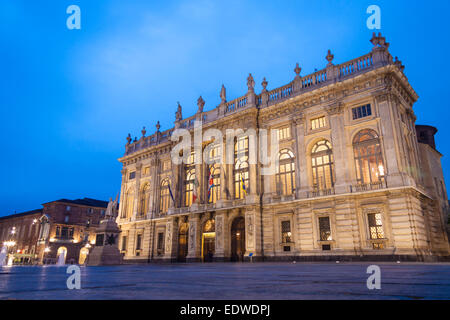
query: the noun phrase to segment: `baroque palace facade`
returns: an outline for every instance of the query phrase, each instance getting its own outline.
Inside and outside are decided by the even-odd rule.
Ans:
[[[221,103],[214,109],[203,112],[205,102],[199,97],[197,114],[183,119],[179,104],[174,128],[161,132],[158,122],[155,134],[148,136],[144,127],[141,139],[128,137],[125,155],[118,160],[123,164],[120,207],[117,221],[122,231],[118,246],[127,262],[171,261],[314,260],[388,259],[405,260],[443,260],[449,257],[449,244],[446,232],[448,205],[439,154],[434,145],[435,128],[427,126],[415,126],[416,117],[412,108],[418,97],[405,76],[401,62],[390,55],[385,37],[374,34],[371,40],[373,47],[370,53],[340,65],[333,64],[333,55],[328,51],[326,68],[306,76],[300,76],[301,70],[297,63],[294,80],[283,87],[268,91],[265,77],[261,94],[255,94],[253,77],[249,75],[246,95],[227,102],[224,86],[221,92]],[[279,162],[273,175],[261,175],[263,165],[249,163],[249,137],[244,134],[235,137],[233,163],[198,164],[192,161],[194,153],[189,155],[187,163],[174,164],[170,154],[177,143],[171,136],[175,129],[184,128],[194,135],[194,121],[202,121],[203,131],[213,128],[225,133],[226,129],[278,129]],[[203,145],[213,144],[209,152],[214,157],[225,143],[225,138],[211,140]]]

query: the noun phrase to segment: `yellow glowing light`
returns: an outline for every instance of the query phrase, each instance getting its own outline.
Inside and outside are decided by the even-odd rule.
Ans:
[[[379,165],[378,167],[380,175],[383,176],[384,176],[384,166],[383,165]]]
[[[10,247],[15,246],[16,242],[14,241],[8,241],[4,242],[4,245],[8,247]]]
[[[46,247],[44,250],[44,252],[50,252],[51,251],[50,248]]]
[[[56,241],[55,238],[50,238],[49,242],[50,241],[51,242],[55,242]]]

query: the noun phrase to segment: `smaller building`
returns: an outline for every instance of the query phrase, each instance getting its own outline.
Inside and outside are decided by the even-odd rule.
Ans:
[[[8,248],[8,256],[14,264],[56,264],[59,258],[66,264],[83,264],[88,256],[90,247],[95,243],[95,236],[100,220],[104,217],[108,202],[89,198],[72,200],[62,199],[42,204],[43,208],[3,217],[0,217],[0,243]]]
[[[38,242],[38,247],[39,263],[46,264],[52,264],[56,263],[60,256],[64,263],[73,264],[83,264],[88,256],[90,247],[95,243],[95,238],[96,230],[99,225],[100,220],[104,217],[108,202],[89,198],[75,200],[61,199],[43,204],[43,214],[41,218],[41,233]]]
[[[5,246],[7,246],[8,256],[14,264],[33,264],[37,256],[37,245],[40,228],[39,220],[42,215],[42,209],[38,209],[19,213],[4,217],[0,217],[0,243]]]

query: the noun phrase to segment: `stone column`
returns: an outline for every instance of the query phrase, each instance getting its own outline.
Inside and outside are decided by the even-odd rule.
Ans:
[[[378,108],[379,116],[381,120],[380,123],[381,130],[380,135],[381,145],[384,152],[384,161],[387,187],[397,187],[403,185],[402,177],[399,171],[399,166],[397,154],[398,154],[397,147],[395,140],[395,134],[393,126],[393,119],[390,101],[389,100],[389,94],[379,94],[375,98]]]
[[[200,220],[198,214],[191,214],[189,218],[189,229],[188,250],[188,254],[186,260],[190,262],[197,262],[201,261],[201,231]]]
[[[159,172],[160,174],[160,161],[157,159],[151,159],[150,176],[151,185],[151,189],[149,203],[150,204],[149,209],[147,215],[147,219],[150,219],[155,216],[155,215],[159,209],[158,201],[159,199],[159,187],[161,182]]]
[[[225,211],[219,211],[221,212],[216,212],[215,219],[215,232],[216,236],[215,241],[215,247],[214,260],[217,261],[224,261],[225,259],[225,253],[224,249],[225,245],[225,230],[227,230],[225,227],[225,223],[226,219],[225,215]]]
[[[177,225],[174,218],[169,218],[166,223],[165,242],[164,259],[168,261],[172,261],[176,259],[176,247],[177,233],[176,231],[178,230]]]
[[[346,156],[346,144],[344,124],[343,111],[344,107],[342,103],[338,102],[327,107],[327,112],[329,116],[331,135],[332,150],[334,158],[335,184],[334,186],[336,194],[349,192],[349,180],[348,175],[349,169],[347,165],[348,163]]]
[[[296,197],[299,198],[306,198],[309,189],[308,180],[307,163],[305,139],[305,118],[304,114],[300,113],[294,120],[296,128],[297,151],[296,160]]]
[[[137,215],[138,215],[138,210],[140,210],[140,205],[139,201],[140,197],[140,183],[142,164],[140,163],[136,165],[135,190],[134,195],[135,193],[134,201],[134,205],[132,217],[132,220],[135,220]]]
[[[119,210],[118,215],[116,221],[121,218],[124,213],[124,210],[126,210],[125,206],[126,198],[125,200],[126,188],[126,177],[127,171],[126,169],[122,169],[121,172],[122,176],[121,187],[119,205]]]
[[[246,236],[245,234],[246,249],[245,256],[248,257],[250,253],[253,253],[253,257],[257,259],[261,257],[261,253],[262,245],[260,239],[261,234],[260,230],[261,226],[261,223],[259,215],[259,211],[257,206],[253,206],[248,208],[245,214],[245,228]]]

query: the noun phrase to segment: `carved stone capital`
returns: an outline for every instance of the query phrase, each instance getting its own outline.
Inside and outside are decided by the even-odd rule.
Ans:
[[[343,113],[344,109],[344,103],[342,102],[336,102],[326,107],[326,111],[330,116],[335,115],[337,115]]]
[[[306,117],[305,116],[303,112],[298,112],[300,113],[295,114],[292,119],[292,120],[295,124],[296,125],[303,125],[305,122]]]

